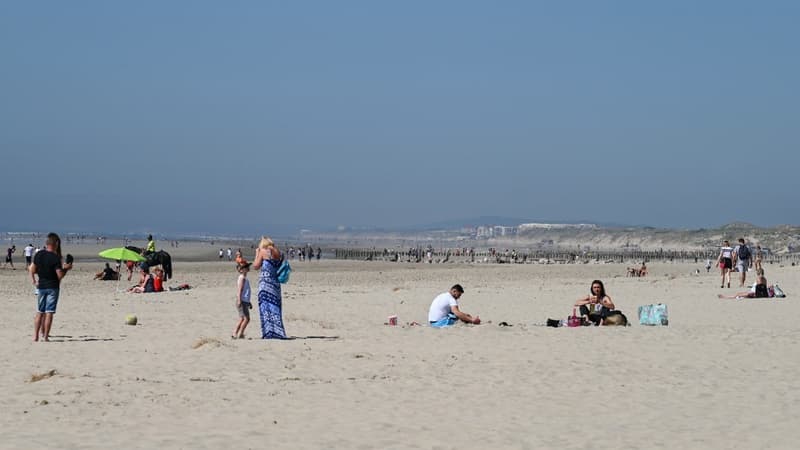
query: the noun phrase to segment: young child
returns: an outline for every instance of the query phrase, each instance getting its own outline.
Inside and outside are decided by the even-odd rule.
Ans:
[[[158,268],[154,270],[155,277],[154,275],[154,292],[161,292],[165,289],[163,287],[164,271],[160,268]]]
[[[237,281],[237,299],[236,304],[239,317],[236,327],[232,335],[232,339],[243,339],[245,336],[244,332],[250,320],[250,310],[252,306],[250,299],[251,293],[250,283],[247,277],[251,264],[246,262],[237,266],[237,270],[240,274]]]

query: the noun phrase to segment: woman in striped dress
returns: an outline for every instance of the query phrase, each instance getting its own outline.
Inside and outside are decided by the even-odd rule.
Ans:
[[[285,339],[286,335],[282,319],[282,299],[281,286],[277,278],[277,270],[281,263],[282,259],[281,253],[270,238],[262,237],[255,255],[253,266],[259,269],[258,292],[258,300],[262,334],[262,339]]]

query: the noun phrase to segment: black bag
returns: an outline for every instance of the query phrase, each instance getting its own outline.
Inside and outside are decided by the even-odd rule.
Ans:
[[[561,321],[559,320],[551,319],[547,319],[547,326],[550,327],[560,327],[561,325]]]
[[[748,260],[751,258],[751,254],[750,250],[746,245],[742,244],[741,246],[740,244],[738,251],[737,250],[738,259],[743,260]]]

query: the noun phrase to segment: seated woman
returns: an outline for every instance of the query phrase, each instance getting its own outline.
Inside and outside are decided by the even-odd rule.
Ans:
[[[580,312],[582,317],[595,325],[600,325],[603,319],[609,315],[616,307],[610,297],[606,295],[603,283],[599,280],[594,280],[591,285],[589,295],[576,301],[575,306],[580,308]]]
[[[112,280],[119,280],[119,273],[111,268],[109,263],[106,263],[104,269],[96,274],[94,278],[96,280],[101,280],[105,281]]]
[[[732,295],[726,296],[722,294],[718,294],[718,298],[725,299],[757,298],[766,298],[770,297],[769,290],[770,286],[767,285],[767,279],[765,278],[763,269],[758,269],[756,280],[749,291],[741,292]]]
[[[136,293],[148,293],[155,292],[154,277],[149,273],[149,268],[146,264],[142,264],[141,269],[141,278],[139,284],[129,289],[129,292]]]

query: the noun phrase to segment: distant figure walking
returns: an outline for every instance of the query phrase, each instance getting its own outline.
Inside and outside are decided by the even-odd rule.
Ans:
[[[33,244],[29,243],[24,249],[24,255],[26,263],[26,268],[28,268],[32,262],[33,253],[35,248],[34,248]]]
[[[746,244],[744,238],[739,238],[738,240],[739,244],[735,248],[733,253],[736,261],[736,267],[740,274],[740,283],[739,287],[744,287],[745,285],[747,271],[752,267],[752,263],[751,252],[749,248]]]
[[[260,270],[258,285],[258,299],[262,333],[262,339],[285,339],[286,335],[282,319],[282,297],[281,286],[277,277],[277,270],[282,261],[282,255],[270,238],[263,236],[255,255],[253,265]]]
[[[755,269],[758,274],[758,271],[763,269],[762,265],[763,255],[764,253],[759,243],[756,247],[755,258]]]
[[[733,249],[728,240],[724,240],[716,263],[719,265],[721,273],[721,288],[724,288],[726,283],[728,288],[730,288],[730,272],[732,268]]]
[[[13,253],[15,253],[16,249],[15,245],[13,245],[7,249],[7,255],[5,260],[4,269],[9,263],[11,267],[14,271],[15,269],[12,258]]]

